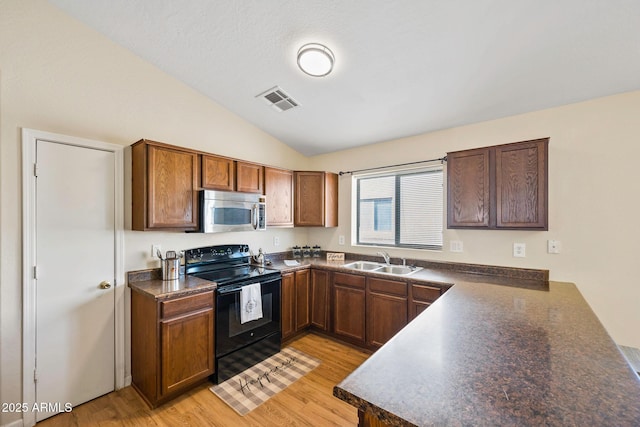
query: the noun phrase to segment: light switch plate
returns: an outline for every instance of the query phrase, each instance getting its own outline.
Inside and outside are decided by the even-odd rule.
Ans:
[[[162,251],[161,246],[162,245],[157,244],[153,244],[151,250],[151,257],[157,259],[159,259],[157,254]]]
[[[454,240],[450,241],[450,252],[459,252],[457,253],[463,252],[463,242],[458,240]]]

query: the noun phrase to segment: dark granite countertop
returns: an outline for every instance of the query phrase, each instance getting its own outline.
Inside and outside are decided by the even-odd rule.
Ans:
[[[307,268],[312,266],[339,272],[369,276],[374,276],[379,278],[412,282],[425,282],[447,289],[457,283],[462,282],[487,284],[486,283],[535,289],[548,289],[548,271],[544,270],[517,269],[513,268],[476,265],[471,266],[476,271],[458,271],[455,267],[462,266],[470,267],[470,264],[438,263],[424,263],[423,269],[409,275],[396,275],[351,269],[343,266],[357,260],[378,261],[374,258],[364,256],[342,261],[327,261],[323,258],[296,258],[300,265],[296,266],[289,266],[284,263],[284,259],[271,259],[270,267],[278,269],[285,273]]]
[[[640,380],[574,285],[569,283],[550,282],[548,288],[539,290],[459,281],[453,287],[333,389],[334,395],[363,411],[371,413],[391,425],[461,425],[640,426]]]
[[[146,296],[160,300],[170,298],[180,297],[216,289],[217,283],[191,276],[180,276],[178,280],[164,281],[159,278],[159,271],[153,270],[143,270],[143,271],[128,272],[128,284],[132,291],[138,292],[146,295]]]

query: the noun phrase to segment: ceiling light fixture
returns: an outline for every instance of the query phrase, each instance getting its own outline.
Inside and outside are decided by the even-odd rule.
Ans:
[[[318,77],[322,77],[327,75],[332,71],[335,59],[334,55],[330,49],[323,45],[315,43],[310,43],[302,46],[299,50],[297,56],[297,61],[298,65],[303,72],[311,76]]]

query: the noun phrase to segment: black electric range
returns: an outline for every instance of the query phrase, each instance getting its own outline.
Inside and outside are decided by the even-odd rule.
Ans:
[[[279,270],[251,264],[249,245],[236,244],[212,246],[185,250],[185,274],[217,282],[216,299],[215,352],[216,372],[211,378],[217,383],[224,381],[280,351],[281,343],[281,323],[280,312],[281,274]],[[254,320],[242,321],[241,295],[245,286],[259,284],[262,316]]]

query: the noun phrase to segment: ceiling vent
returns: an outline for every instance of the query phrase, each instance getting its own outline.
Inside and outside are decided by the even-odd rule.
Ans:
[[[262,98],[266,103],[270,105],[279,112],[282,112],[293,108],[298,106],[299,104],[294,100],[280,88],[276,86],[256,96],[256,98]]]

